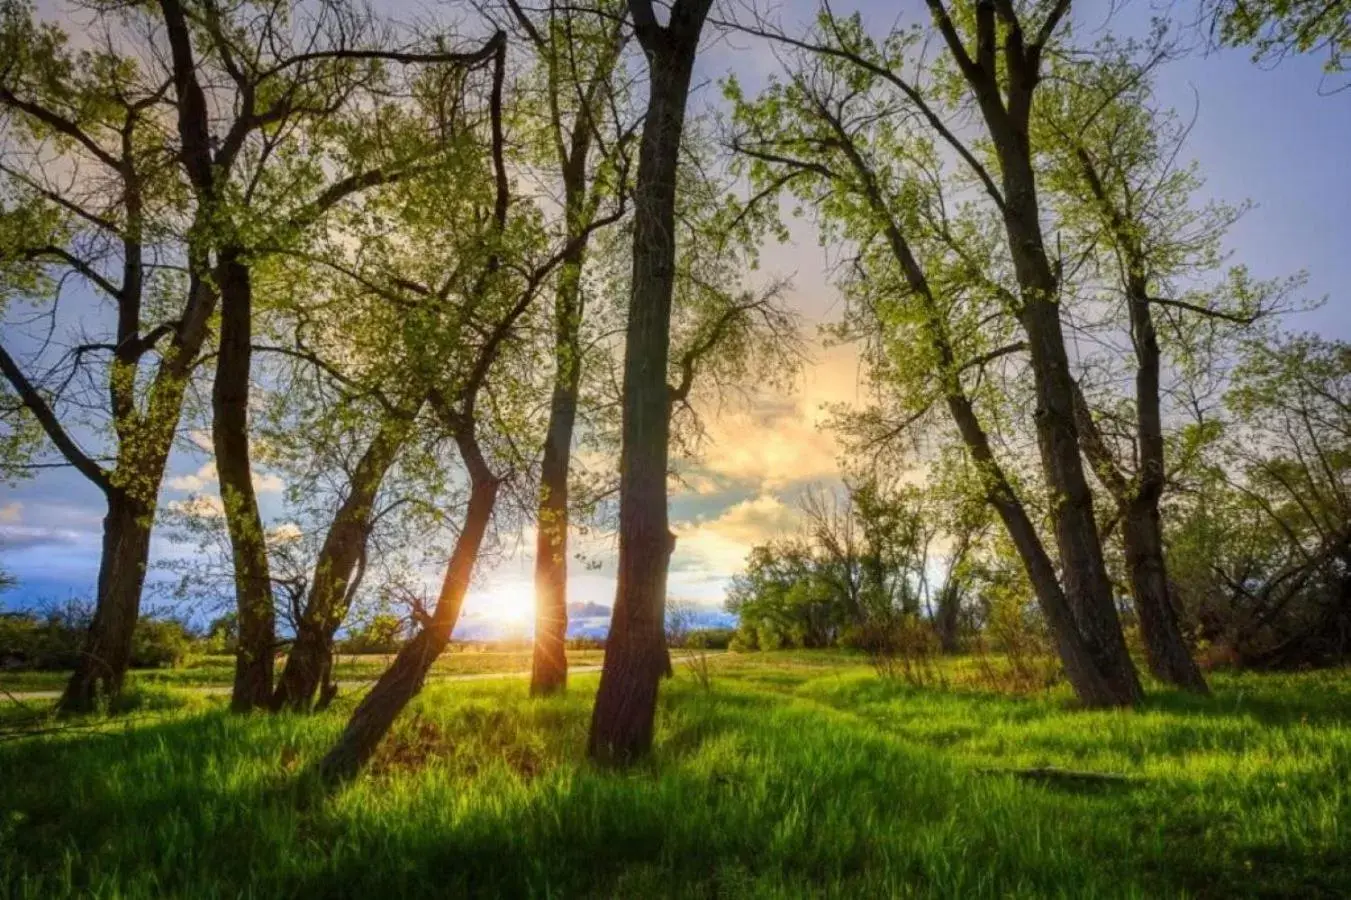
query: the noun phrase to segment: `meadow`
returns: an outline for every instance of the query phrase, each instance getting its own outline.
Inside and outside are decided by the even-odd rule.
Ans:
[[[132,689],[157,686],[197,687],[228,687],[233,681],[235,660],[233,655],[194,654],[187,657],[181,665],[156,669],[133,669],[127,673],[127,686]],[[455,649],[439,656],[429,674],[430,679],[459,676],[529,672],[531,665],[530,648],[500,649],[473,646]],[[0,690],[15,693],[61,691],[70,675],[68,671],[25,670],[9,672],[0,671]],[[375,681],[394,657],[383,654],[337,654],[334,663],[334,678],[342,683]],[[567,650],[570,666],[598,666],[604,658],[601,650]],[[276,671],[280,670],[285,658],[278,658]]]
[[[730,654],[716,660],[707,689],[682,665],[662,689],[655,758],[640,770],[616,775],[589,766],[583,752],[596,675],[578,675],[561,699],[529,700],[522,679],[431,684],[399,723],[365,776],[331,794],[321,790],[310,769],[341,727],[350,694],[329,714],[232,717],[217,697],[166,686],[141,686],[139,709],[123,717],[5,731],[0,763],[0,896],[19,898],[96,897],[502,896],[595,897],[820,896],[1339,897],[1351,895],[1351,672],[1340,670],[1285,675],[1213,674],[1214,697],[1204,699],[1159,691],[1138,711],[1075,710],[1063,689],[1013,697],[957,681],[949,689],[922,689],[879,676],[856,656],[798,653]]]

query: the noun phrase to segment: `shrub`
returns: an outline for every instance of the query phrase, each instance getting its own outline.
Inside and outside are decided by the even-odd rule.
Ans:
[[[404,621],[388,612],[375,615],[364,625],[351,630],[346,638],[337,643],[338,652],[350,654],[387,654],[397,652],[404,642]]]
[[[130,665],[135,668],[162,668],[179,666],[192,645],[192,635],[182,622],[170,619],[141,618],[134,629]]]
[[[728,649],[733,640],[736,633],[732,628],[705,628],[691,631],[685,638],[685,646],[689,648],[723,650]]]

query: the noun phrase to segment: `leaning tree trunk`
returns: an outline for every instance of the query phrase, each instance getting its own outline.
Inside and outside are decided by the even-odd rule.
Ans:
[[[220,337],[213,393],[213,440],[222,501],[232,549],[239,630],[231,708],[238,713],[269,705],[272,691],[275,619],[265,535],[252,480],[249,445],[248,412],[251,359],[251,288],[249,272],[236,247],[223,250],[218,272],[221,307]]]
[[[555,308],[555,347],[556,367],[549,422],[543,452],[535,566],[536,614],[530,693],[535,696],[552,694],[566,687],[567,673],[566,655],[569,492],[571,449],[578,402],[581,365],[579,333],[581,307],[580,282],[583,253],[580,247],[563,262]]]
[[[297,622],[294,640],[271,702],[274,709],[309,710],[330,669],[334,636],[347,615],[354,587],[353,573],[358,571],[364,553],[375,499],[385,478],[408,434],[411,416],[391,410],[382,421],[379,429],[354,469],[348,494],[334,516],[315,564],[313,581],[303,611]]]
[[[657,26],[654,20],[640,24],[639,36],[650,63],[649,100],[640,150],[635,200],[632,289],[626,337],[620,487],[618,583],[602,674],[591,721],[588,754],[602,764],[625,765],[646,755],[651,750],[658,685],[668,663],[664,632],[664,611],[670,537],[666,490],[669,428],[667,370],[675,253],[674,245],[676,177],[690,80],[699,37],[710,0],[676,0],[668,27]]]
[[[963,441],[981,473],[987,499],[999,515],[1021,559],[1053,637],[1061,663],[1077,697],[1087,706],[1121,705],[1123,694],[1120,682],[1081,630],[1074,612],[1033,523],[993,453],[989,439],[958,377],[951,377],[945,400]],[[874,209],[887,218],[886,237],[911,289],[925,302],[929,316],[928,339],[944,370],[956,373],[957,362],[932,290],[900,227],[890,220],[890,208],[860,155],[845,141],[843,147],[861,178]],[[1131,667],[1132,682],[1139,688]]]
[[[398,715],[421,689],[429,669],[447,645],[458,619],[461,607],[497,496],[499,481],[489,474],[473,476],[466,517],[449,562],[435,609],[430,619],[403,648],[353,713],[337,742],[320,763],[320,774],[325,782],[334,783],[353,777],[370,758]]]
[[[129,497],[124,491],[117,489],[110,494],[105,518],[96,610],[73,673],[58,704],[61,714],[90,712],[96,708],[100,699],[114,701],[121,692],[131,653],[133,634],[139,613],[140,600],[146,574],[154,508]]]

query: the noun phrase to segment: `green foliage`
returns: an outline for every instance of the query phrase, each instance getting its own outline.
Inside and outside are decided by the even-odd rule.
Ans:
[[[174,619],[164,619],[148,618],[143,616],[138,619],[133,635],[131,657],[131,666],[135,668],[170,668],[180,666],[192,646],[195,637],[182,622]]]
[[[1277,61],[1292,53],[1326,52],[1325,72],[1338,73],[1346,71],[1347,57],[1351,52],[1351,4],[1343,0],[1211,0],[1203,8],[1214,24],[1221,42],[1228,46],[1250,46],[1255,60]]]
[[[671,897],[742,896],[1338,896],[1351,890],[1347,835],[1351,692],[1344,674],[1215,678],[1211,700],[1164,694],[1136,713],[1067,711],[1062,698],[1016,699],[978,692],[930,692],[879,680],[865,667],[833,655],[794,654],[722,665],[712,694],[680,675],[664,689],[656,732],[656,767],[636,777],[611,775],[587,764],[582,753],[595,677],[575,678],[567,695],[545,704],[528,700],[524,683],[476,683],[429,689],[394,729],[367,776],[331,796],[316,790],[306,774],[343,724],[342,710],[312,717],[237,717],[219,710],[149,709],[131,723],[0,743],[0,763],[6,774],[6,817],[0,825],[0,889],[12,896],[354,896],[391,892],[405,897],[562,895]],[[1090,786],[1054,777],[1020,780],[999,770],[1045,766],[1124,774],[1128,781]]]
[[[90,623],[91,613],[86,606],[74,602],[61,606],[53,606],[42,612],[22,611],[0,613],[0,664],[7,668],[30,670],[67,670],[73,667],[80,654],[85,632]],[[140,617],[133,632],[131,665],[136,668],[174,667],[180,664],[192,646],[194,636],[186,626],[177,619]]]
[[[338,653],[353,654],[378,653],[385,654],[397,652],[406,639],[407,624],[404,619],[389,613],[377,613],[360,625],[349,630],[345,637],[336,642],[335,649]]]

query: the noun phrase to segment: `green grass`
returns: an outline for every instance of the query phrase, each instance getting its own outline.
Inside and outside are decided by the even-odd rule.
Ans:
[[[854,659],[826,654],[764,654],[720,658],[709,694],[682,672],[662,689],[655,759],[638,771],[617,776],[588,766],[582,753],[596,676],[578,676],[564,698],[532,702],[519,680],[433,684],[398,724],[369,773],[334,795],[323,795],[307,773],[343,724],[342,710],[318,717],[233,718],[212,697],[146,688],[141,709],[88,730],[40,735],[0,744],[0,897],[679,896],[792,896],[1337,897],[1351,895],[1351,672],[1216,677],[1208,701],[1159,692],[1135,712],[1083,712],[1068,707],[1062,693],[1020,699],[970,690],[924,691],[880,680]],[[1030,781],[988,770],[1045,765],[1125,774],[1126,782]],[[178,697],[192,707],[164,710]]]
[[[164,685],[188,687],[227,686],[233,682],[235,660],[231,655],[195,655],[187,658],[182,665],[173,668],[132,670],[128,675],[128,687]],[[530,671],[531,655],[529,649],[511,650],[454,649],[442,655],[435,663],[429,677],[434,678],[459,675],[520,672]],[[58,691],[63,689],[70,673],[66,671],[16,671],[0,673],[0,689],[15,693],[37,691]],[[377,654],[339,655],[335,665],[335,677],[341,681],[369,681],[378,677],[393,657]],[[604,657],[601,650],[568,650],[568,658],[572,665],[598,665]],[[283,662],[278,659],[278,670]]]

